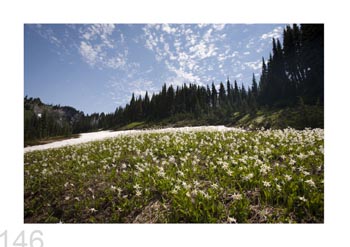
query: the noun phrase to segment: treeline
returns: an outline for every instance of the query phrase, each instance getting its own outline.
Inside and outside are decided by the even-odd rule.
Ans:
[[[323,106],[324,102],[324,24],[305,24],[286,26],[283,33],[283,43],[278,39],[272,39],[272,52],[267,61],[262,57],[262,71],[258,82],[253,73],[251,85],[246,88],[242,85],[238,86],[237,81],[230,82],[229,77],[226,82],[215,85],[199,86],[195,84],[184,84],[175,88],[171,85],[163,85],[161,91],[150,96],[147,91],[143,97],[132,94],[130,102],[124,107],[118,107],[114,113],[85,115],[71,107],[50,106],[43,107],[40,99],[25,99],[25,139],[43,138],[58,135],[67,135],[103,129],[118,128],[133,122],[158,122],[169,118],[174,122],[189,119],[200,119],[209,124],[218,123],[227,123],[235,113],[253,113],[262,108],[278,108],[293,107],[297,105],[318,105]],[[42,105],[41,115],[33,108]]]
[[[132,95],[130,103],[123,107],[119,107],[114,114],[110,115],[105,127],[119,126],[136,121],[156,121],[171,117],[176,120],[182,117],[204,118],[208,120],[215,119],[226,119],[236,112],[254,112],[260,107],[275,108],[293,107],[298,104],[319,105],[324,105],[324,24],[305,24],[295,25],[285,27],[283,34],[283,46],[279,39],[272,39],[272,51],[267,62],[262,57],[262,69],[259,84],[253,74],[252,82],[250,87],[238,86],[236,80],[232,84],[228,78],[225,86],[222,82],[216,87],[213,82],[210,87],[205,87],[194,84],[184,85],[175,89],[171,84],[168,88],[165,83],[160,93],[154,94],[150,98],[147,92],[144,97]]]

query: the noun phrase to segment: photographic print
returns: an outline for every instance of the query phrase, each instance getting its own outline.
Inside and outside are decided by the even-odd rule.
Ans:
[[[260,223],[324,223],[324,24],[263,24],[199,23],[118,24],[24,24],[24,223],[215,223],[219,224]]]

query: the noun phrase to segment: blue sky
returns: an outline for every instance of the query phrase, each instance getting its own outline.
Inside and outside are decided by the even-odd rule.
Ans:
[[[271,41],[273,37],[281,39],[285,24],[135,24],[95,24],[91,25],[35,24],[25,24],[24,29],[24,93],[30,97],[40,97],[43,102],[51,104],[70,105],[89,114],[96,112],[114,112],[117,106],[123,106],[130,101],[132,91],[137,95],[144,95],[146,91],[151,92],[158,92],[164,83],[178,85],[185,83],[194,83],[202,85],[225,82],[228,75],[231,81],[237,80],[238,84],[250,86],[253,72],[259,78],[261,70],[261,61],[262,57],[268,58],[272,48]]]

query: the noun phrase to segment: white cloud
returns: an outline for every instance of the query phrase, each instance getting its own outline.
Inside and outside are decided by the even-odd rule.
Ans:
[[[233,57],[239,54],[230,50],[231,46],[222,42],[226,39],[227,34],[222,32],[226,26],[223,24],[213,24],[215,25],[199,24],[197,27],[192,24],[172,25],[162,24],[157,32],[155,25],[147,25],[143,28],[144,46],[148,49],[154,52],[154,56],[157,61],[165,64],[166,69],[170,73],[165,80],[168,84],[171,83],[177,85],[181,85],[188,82],[200,84],[207,72],[209,67],[213,72],[218,74],[226,68],[225,60]],[[212,60],[219,60],[218,64]],[[203,28],[201,31],[197,28]]]
[[[126,60],[123,55],[119,54],[115,57],[113,57],[106,60],[105,65],[110,68],[117,69],[122,67],[126,65]]]
[[[275,38],[280,38],[282,35],[283,31],[283,27],[282,26],[278,26],[280,27],[277,27],[271,31],[260,36],[260,40],[263,40]]]
[[[125,42],[125,38],[124,34],[120,33],[118,41],[115,41],[112,36],[115,30],[115,25],[111,24],[98,24],[94,25],[84,25],[79,29],[81,41],[78,48],[83,60],[91,66],[93,67],[95,66],[100,69],[106,68],[115,69],[119,69],[123,70],[132,69],[135,65],[127,63],[128,50]]]
[[[169,63],[168,61],[165,61],[165,63],[170,72],[172,72],[176,75],[175,76],[168,78],[167,82],[165,83],[170,84],[172,84],[176,86],[178,85],[182,85],[184,83],[197,83],[198,85],[202,85],[202,83],[200,81],[200,77],[196,75],[195,75],[191,72],[187,72],[182,68],[177,68]]]
[[[217,58],[218,61],[220,62],[224,61],[229,57],[225,56],[225,54],[219,54]]]
[[[98,48],[94,49],[91,45],[88,44],[84,41],[82,41],[80,45],[79,53],[80,51],[80,53],[88,64],[92,66],[94,66],[97,61],[98,55],[99,53]]]
[[[217,55],[216,49],[217,50],[218,48],[212,43],[208,45],[202,40],[200,43],[194,46],[190,47],[189,51],[193,54],[192,55],[191,58],[198,59],[203,59]]]
[[[199,28],[203,28],[209,25],[210,24],[206,24],[202,23],[197,25]]]
[[[94,45],[86,41],[81,41],[79,49],[79,53],[80,53],[84,61],[93,67],[96,66],[100,69],[106,68],[117,69],[121,69],[126,70],[128,66],[127,65],[127,58],[128,50],[126,49],[122,52],[124,53],[117,52],[113,55],[110,54],[103,49],[104,46],[100,44]]]
[[[128,83],[130,94],[134,93],[136,97],[141,96],[139,95],[143,96],[146,94],[146,90],[150,95],[150,93],[160,91],[154,85],[153,81],[141,78],[137,78],[139,79],[133,80],[129,83]]]
[[[256,70],[261,69],[262,65],[262,63],[260,59],[252,62],[246,62],[243,64],[249,67],[254,70]]]
[[[210,42],[211,40],[211,36],[213,29],[209,29],[203,36],[203,40],[206,42]]]
[[[148,49],[153,51],[154,49],[155,46],[156,48],[157,44],[155,41],[154,39],[153,41],[153,36],[150,36],[150,38],[146,40],[146,42],[145,47],[148,48]]]
[[[245,47],[248,49],[252,47],[255,43],[254,40],[256,39],[253,38],[249,40]]]
[[[62,43],[60,39],[57,38],[53,30],[45,25],[37,24],[35,25],[37,33],[43,38],[47,40],[52,44],[59,48],[64,48]]]
[[[216,31],[220,31],[224,29],[225,28],[225,24],[214,24],[212,25],[213,27]]]
[[[165,42],[164,37],[164,36],[165,35],[161,34],[159,39],[160,43],[164,43]]]
[[[247,51],[242,54],[246,55],[249,55],[250,53],[251,52]]]
[[[243,76],[243,74],[241,73],[236,74],[234,77],[237,78],[242,78]]]
[[[110,98],[119,106],[123,106],[128,103],[129,103],[132,93],[134,93],[136,97],[140,96],[144,96],[146,92],[150,95],[155,92],[159,92],[159,87],[155,86],[153,81],[149,79],[145,79],[144,77],[132,78],[122,78],[113,76],[110,77],[106,86],[108,90]]]
[[[221,40],[224,40],[226,38],[227,34],[225,33],[226,34],[222,34],[217,37]]]
[[[157,45],[157,44],[154,33],[152,33],[152,29],[156,27],[153,25],[151,25],[149,24],[142,28],[143,32],[144,30],[145,42],[145,47],[149,49],[150,50],[154,51],[154,49]]]
[[[177,29],[176,31],[176,28],[169,27],[171,26],[168,24],[163,24],[162,26],[162,30],[167,33],[169,34],[173,34],[176,33]]]
[[[187,40],[186,47],[187,47],[195,45],[197,42],[197,40],[199,36],[197,35],[192,34],[187,36],[186,37],[186,42]]]
[[[112,48],[114,47],[113,42],[114,44],[114,41],[111,37],[112,34],[115,28],[115,24],[93,24],[95,25],[90,25],[86,28],[83,28],[83,30],[81,30],[82,36],[87,41],[100,39],[102,43],[108,47]]]

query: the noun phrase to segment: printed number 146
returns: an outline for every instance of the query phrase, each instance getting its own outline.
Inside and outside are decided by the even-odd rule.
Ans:
[[[13,246],[27,247],[25,246],[34,247],[44,247],[44,243],[42,238],[43,234],[40,230],[36,230],[30,233],[29,243],[25,241],[25,232],[24,230],[20,232],[14,241],[12,245]],[[8,245],[8,237],[7,230],[6,230],[0,234],[0,238],[4,238],[4,242],[3,240],[4,245],[2,246],[7,247]],[[0,247],[2,247],[1,243],[2,241],[0,243]]]

